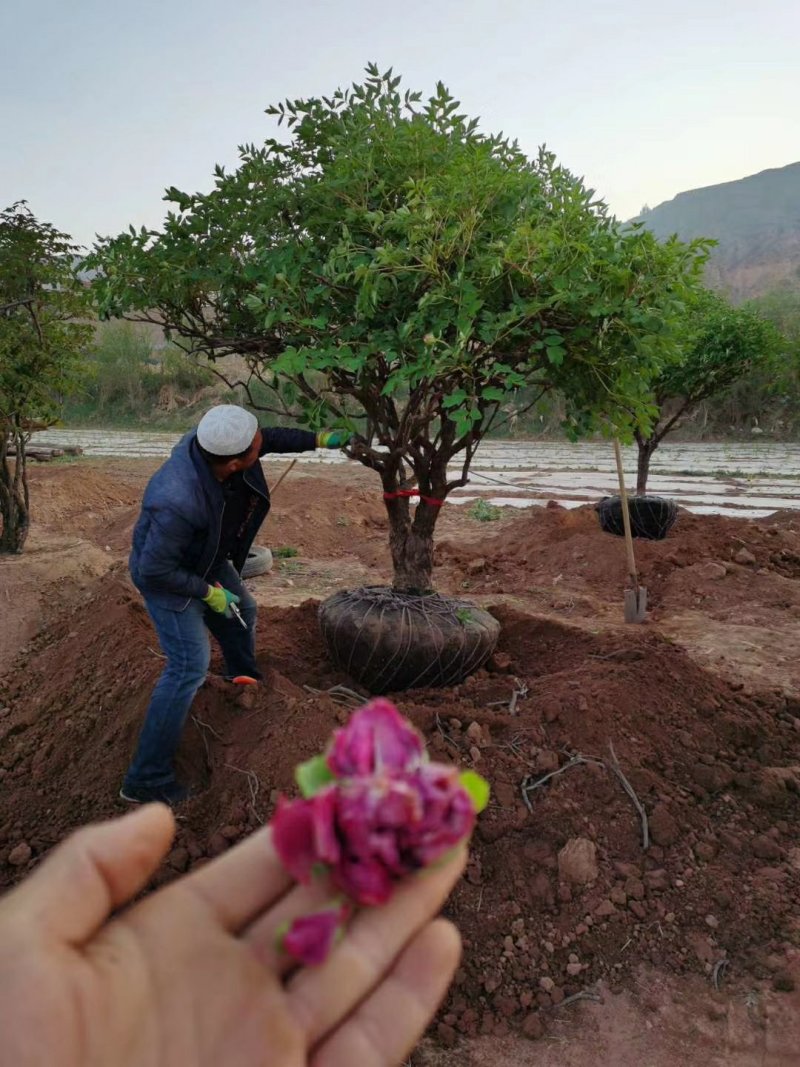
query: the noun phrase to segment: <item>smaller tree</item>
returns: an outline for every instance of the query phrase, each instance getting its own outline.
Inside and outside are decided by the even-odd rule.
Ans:
[[[77,249],[68,236],[35,218],[24,202],[17,202],[0,213],[0,518],[0,553],[17,553],[23,550],[29,527],[29,496],[26,461],[26,446],[33,429],[53,424],[63,397],[75,380],[82,351],[91,334],[91,325],[77,320],[87,315],[88,297],[76,273]]]
[[[763,419],[765,415],[777,432],[795,438],[800,432],[800,287],[786,282],[761,296],[750,301],[745,305],[773,324],[782,336],[781,350],[775,361],[769,365],[767,372],[741,380],[733,392],[738,411],[742,406],[743,393],[751,404],[759,404],[758,416]]]
[[[634,434],[638,446],[637,493],[645,494],[652,456],[667,434],[677,429],[682,418],[698,404],[722,392],[758,366],[766,366],[780,350],[781,337],[773,325],[752,309],[732,306],[723,298],[707,290],[698,293],[688,310],[682,343],[676,361],[666,365],[652,384],[653,404],[656,413],[649,430],[637,429]]]

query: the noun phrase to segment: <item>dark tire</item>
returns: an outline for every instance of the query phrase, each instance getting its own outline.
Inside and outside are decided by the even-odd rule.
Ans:
[[[677,519],[678,509],[674,501],[656,496],[629,496],[628,501],[632,537],[655,540],[664,539]],[[596,507],[601,527],[606,532],[619,536],[624,536],[624,529],[621,497],[616,496],[603,498]]]
[[[373,694],[417,688],[450,686],[458,683],[481,666],[494,651],[500,632],[500,625],[494,617],[470,602],[437,594],[419,595],[399,592],[384,586],[370,586],[334,594],[320,605],[318,622],[334,663]]]
[[[271,549],[259,546],[252,546],[249,552],[241,573],[241,577],[245,579],[255,577],[268,572],[272,569],[273,563],[273,558]]]

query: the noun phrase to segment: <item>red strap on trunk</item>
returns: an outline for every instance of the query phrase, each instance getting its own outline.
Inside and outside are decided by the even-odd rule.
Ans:
[[[383,496],[384,500],[388,500],[400,498],[407,498],[419,496],[420,500],[433,507],[439,507],[443,505],[445,501],[420,494],[418,490],[399,490],[391,493],[384,492]]]

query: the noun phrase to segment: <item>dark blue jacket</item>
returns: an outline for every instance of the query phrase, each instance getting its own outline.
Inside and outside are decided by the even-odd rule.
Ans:
[[[129,564],[131,576],[137,588],[158,606],[179,611],[185,610],[191,598],[202,598],[208,593],[209,583],[206,577],[215,557],[221,534],[224,499],[223,490],[199,450],[194,429],[179,441],[169,458],[151,478],[146,488],[140,515],[134,529]],[[237,571],[241,571],[252,543],[270,508],[269,492],[260,462],[243,472],[245,483],[258,494],[259,502],[231,557]],[[262,446],[259,454],[308,451],[316,448],[316,435],[311,431],[277,428],[262,428]]]

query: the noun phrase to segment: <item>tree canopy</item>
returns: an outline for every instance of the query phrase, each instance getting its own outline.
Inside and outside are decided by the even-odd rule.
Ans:
[[[48,425],[57,418],[62,397],[75,380],[83,347],[91,333],[91,327],[78,319],[88,314],[88,294],[75,272],[77,250],[68,237],[48,223],[39,222],[24,202],[17,202],[0,213],[0,510],[3,522],[0,551],[21,551],[28,528],[28,493],[25,466],[25,443],[33,425]],[[8,455],[14,454],[13,472]]]
[[[165,197],[173,206],[160,231],[134,230],[100,241],[90,262],[99,270],[96,288],[101,313],[159,322],[190,351],[217,359],[233,352],[245,358],[249,375],[275,388],[276,408],[318,427],[332,422],[358,429],[366,441],[356,456],[380,474],[386,495],[415,482],[423,496],[439,501],[465,480],[476,446],[508,415],[501,410],[526,386],[535,398],[556,388],[567,398],[567,430],[576,435],[604,419],[646,424],[650,414],[648,382],[674,350],[674,329],[706,253],[704,243],[658,242],[647,230],[621,226],[590,190],[543,149],[531,160],[511,140],[482,133],[441,83],[429,100],[400,88],[400,78],[371,66],[363,83],[322,98],[291,100],[267,110],[291,131],[288,139],[240,147],[240,165],[232,174],[217,166],[211,192],[190,194],[171,187]],[[402,553],[412,532],[407,499],[386,501]],[[429,541],[437,511],[423,500],[415,512],[414,531]],[[452,458],[459,457],[460,471],[447,473]]]
[[[732,306],[726,299],[708,290],[699,290],[687,306],[678,358],[665,365],[652,384],[654,404],[657,414],[649,429],[637,428],[635,433],[639,449],[637,492],[645,492],[650,458],[665,436],[678,427],[683,416],[699,403],[723,392],[757,368],[768,369],[782,350],[784,341],[775,326],[753,308]]]

